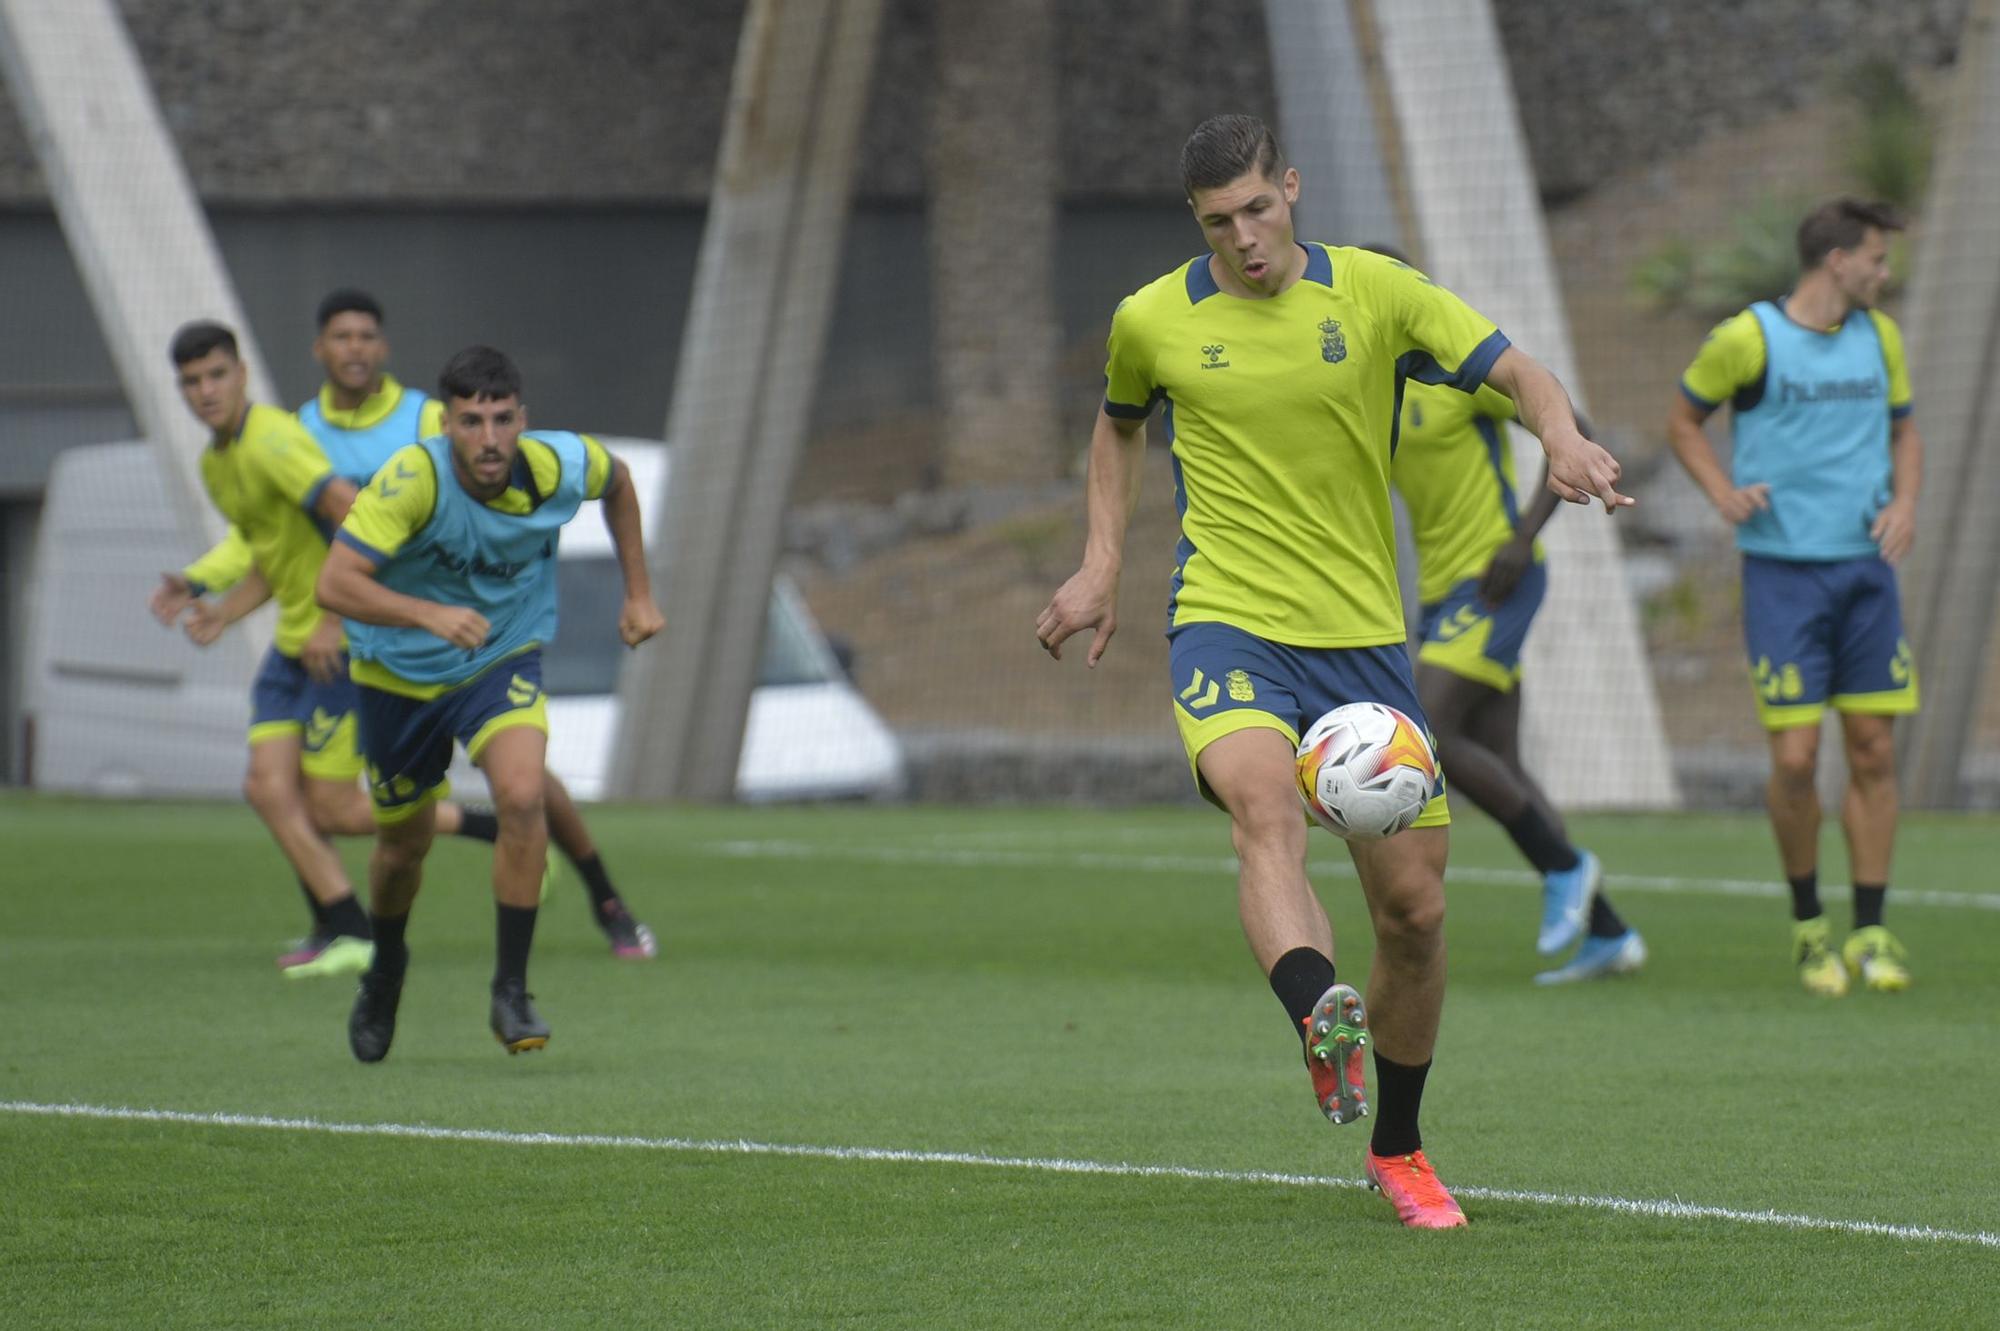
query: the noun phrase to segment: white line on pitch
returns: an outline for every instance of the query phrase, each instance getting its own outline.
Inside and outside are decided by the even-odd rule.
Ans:
[[[846,1161],[969,1166],[1083,1175],[1351,1189],[1363,1187],[1359,1180],[1282,1172],[1214,1170],[1174,1165],[1151,1165],[1058,1158],[994,1156],[975,1152],[952,1152],[615,1135],[534,1133],[415,1124],[332,1122],[312,1119],[73,1104],[0,1101],[0,1113],[81,1119],[159,1123],[202,1127],[255,1128],[349,1136],[404,1138],[498,1145],[592,1147],[723,1155],[750,1155]],[[1799,1230],[1966,1244],[2000,1249],[2000,1234],[1868,1221],[1841,1220],[1768,1210],[1750,1211],[1691,1203],[1459,1186],[1454,1191],[1460,1198],[1598,1210],[1651,1218],[1718,1221]]]
[[[781,840],[733,840],[704,843],[697,848],[733,858],[833,859],[967,868],[990,867],[1103,869],[1129,872],[1235,874],[1238,862],[1232,856],[1132,855],[1077,851],[1022,851],[824,844]],[[1782,884],[1761,880],[1606,873],[1605,886],[1618,891],[1769,898],[1790,897]],[[2000,894],[1895,888],[1892,899],[1898,904],[2000,911]],[[1528,870],[1455,865],[1448,870],[1448,879],[1514,886],[1540,886],[1542,877]],[[1314,874],[1353,877],[1352,864],[1326,860],[1310,866]],[[1831,888],[1828,895],[1840,896],[1840,888]]]

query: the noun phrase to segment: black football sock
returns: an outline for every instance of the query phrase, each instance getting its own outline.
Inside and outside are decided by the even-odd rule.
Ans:
[[[311,913],[314,927],[312,932],[323,935],[329,933],[326,908],[315,897],[303,877],[298,877],[297,882]]]
[[[1788,878],[1793,900],[1793,914],[1795,921],[1801,922],[1817,918],[1824,913],[1818,893],[1817,872],[1815,868],[1800,876]]]
[[[461,808],[461,823],[455,835],[490,844],[497,840],[498,830],[497,815],[491,811]]]
[[[1539,873],[1546,874],[1574,869],[1581,860],[1576,851],[1530,802],[1514,820],[1503,824],[1505,830],[1524,856]]]
[[[354,894],[350,893],[325,907],[327,918],[327,931],[334,936],[347,936],[365,940],[372,936],[367,919]]]
[[[1627,932],[1628,926],[1610,905],[1601,892],[1593,897],[1589,915],[1588,936],[1600,938],[1620,937]]]
[[[617,899],[617,894],[600,855],[594,852],[585,859],[572,858],[571,862],[582,879],[589,893],[595,910],[601,918],[607,905]]]
[[[496,902],[497,922],[495,985],[510,980],[524,983],[538,911],[537,907],[515,907]]]
[[[1303,1040],[1307,1028],[1305,1024],[1318,1001],[1335,982],[1334,963],[1314,947],[1299,947],[1286,952],[1275,963],[1269,975],[1269,983],[1290,1016],[1292,1033]]]
[[[1854,929],[1858,930],[1882,925],[1887,884],[1871,885],[1857,882],[1853,886]]]
[[[1431,1063],[1413,1067],[1393,1062],[1377,1051],[1373,1057],[1377,1076],[1376,1119],[1371,1140],[1371,1150],[1376,1156],[1385,1158],[1410,1154],[1421,1148],[1421,1138],[1418,1122],[1425,1082]]]
[[[371,969],[376,972],[400,977],[406,969],[408,961],[405,933],[409,917],[406,913],[398,916],[371,915],[375,945],[375,954]]]

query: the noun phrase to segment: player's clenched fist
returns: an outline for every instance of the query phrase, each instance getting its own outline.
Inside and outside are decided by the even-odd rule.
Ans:
[[[620,618],[619,626],[621,638],[627,647],[635,647],[660,632],[665,626],[664,615],[650,598],[633,598],[625,601]]]
[[[468,608],[455,606],[437,605],[434,610],[426,627],[435,635],[456,646],[470,650],[476,649],[484,644],[490,631],[490,625],[484,616]]]

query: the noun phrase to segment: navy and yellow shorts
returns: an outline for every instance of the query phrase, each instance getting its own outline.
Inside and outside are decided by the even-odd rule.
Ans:
[[[1407,653],[1401,644],[1354,648],[1301,648],[1271,642],[1230,625],[1205,621],[1169,630],[1170,666],[1176,720],[1198,789],[1211,802],[1220,802],[1200,776],[1198,761],[1203,748],[1229,734],[1258,727],[1278,730],[1296,747],[1303,732],[1327,711],[1349,702],[1374,701],[1397,708],[1429,735],[1427,722],[1418,700]],[[1427,807],[1413,826],[1426,827],[1450,823],[1442,775]]]
[[[1746,554],[1743,560],[1743,623],[1759,718],[1768,731],[1818,724],[1828,705],[1844,713],[1891,715],[1914,713],[1920,704],[1917,671],[1903,628],[1895,572],[1883,559],[1874,556],[1827,562],[1790,561]]]
[[[367,757],[368,778],[377,823],[391,824],[403,821],[450,792],[447,777],[455,741],[463,744],[470,759],[476,764],[494,734],[523,725],[548,732],[539,648],[506,658],[474,678],[428,698],[416,698],[361,684],[358,688],[361,745]]]
[[[299,737],[303,743],[299,769],[308,777],[351,782],[363,769],[356,742],[356,687],[348,676],[344,656],[335,680],[327,684],[314,680],[299,659],[272,647],[266,652],[252,687],[252,718],[247,737],[251,746],[272,739]]]
[[[1479,597],[1479,578],[1466,579],[1453,587],[1444,598],[1422,608],[1418,662],[1433,665],[1505,693],[1511,691],[1521,678],[1520,655],[1531,624],[1547,591],[1547,569],[1539,560],[1526,571],[1520,581],[1500,606],[1489,606]]]

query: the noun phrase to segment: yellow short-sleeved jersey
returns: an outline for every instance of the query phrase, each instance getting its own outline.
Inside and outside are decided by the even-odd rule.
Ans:
[[[1746,308],[1713,327],[1681,380],[1684,395],[1705,410],[1710,410],[1763,383],[1769,357],[1762,329],[1753,311]],[[1908,414],[1912,404],[1912,390],[1900,328],[1888,315],[1873,309],[1866,311],[1881,342],[1883,362],[1889,378],[1888,404],[1893,418]]]
[[[314,586],[327,551],[328,531],[313,510],[334,472],[318,444],[289,412],[257,403],[248,409],[240,434],[211,444],[201,455],[200,468],[205,487],[216,506],[242,534],[279,607],[279,621],[273,643],[282,654],[297,656],[322,615],[314,599]]]
[[[1171,596],[1170,625],[1221,621],[1275,642],[1307,647],[1361,647],[1403,642],[1405,630],[1397,579],[1389,483],[1400,385],[1407,379],[1475,390],[1509,342],[1489,320],[1406,264],[1362,250],[1306,244],[1304,276],[1269,299],[1238,299],[1218,289],[1205,254],[1138,291],[1118,307],[1109,337],[1105,412],[1138,419],[1162,401],[1174,459],[1182,530]]]
[[[190,583],[197,595],[225,591],[244,579],[252,569],[254,561],[249,542],[240,529],[232,524],[218,543],[183,569],[182,574]]]
[[[1392,477],[1408,511],[1419,562],[1419,600],[1427,606],[1443,599],[1455,585],[1484,573],[1495,552],[1513,537],[1520,512],[1512,449],[1505,423],[1518,417],[1513,400],[1485,385],[1472,395],[1445,388],[1413,383],[1406,386]],[[1543,553],[1537,541],[1534,554],[1539,561]]]

